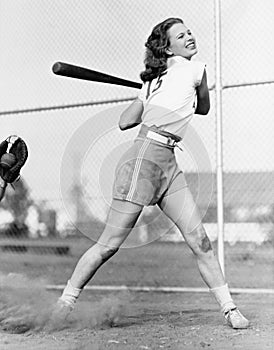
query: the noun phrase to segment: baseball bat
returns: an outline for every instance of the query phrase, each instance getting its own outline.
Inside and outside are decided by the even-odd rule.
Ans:
[[[124,79],[104,73],[86,68],[66,63],[62,62],[55,62],[52,67],[52,70],[54,74],[68,77],[73,78],[92,81],[111,84],[120,85],[140,89],[143,85],[140,83]]]

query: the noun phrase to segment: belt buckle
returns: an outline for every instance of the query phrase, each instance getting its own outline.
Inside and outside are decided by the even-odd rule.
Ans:
[[[167,145],[169,146],[173,146],[171,147],[175,146],[176,143],[175,140],[173,140],[170,136],[168,137],[167,138]]]

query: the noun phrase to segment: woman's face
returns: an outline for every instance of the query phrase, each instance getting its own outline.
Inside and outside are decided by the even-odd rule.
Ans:
[[[167,32],[169,39],[170,44],[168,49],[167,52],[176,56],[181,56],[190,60],[192,56],[196,54],[198,51],[196,45],[196,41],[190,30],[183,24],[181,23],[175,23]]]

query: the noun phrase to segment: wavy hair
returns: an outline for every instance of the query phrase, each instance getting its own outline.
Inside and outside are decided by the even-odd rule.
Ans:
[[[149,81],[155,78],[164,71],[166,70],[167,66],[167,58],[169,57],[166,51],[170,44],[167,32],[174,24],[179,23],[184,23],[182,19],[178,18],[169,18],[164,21],[156,25],[153,29],[145,44],[146,49],[144,62],[145,66],[145,70],[140,73],[140,77],[143,82]]]

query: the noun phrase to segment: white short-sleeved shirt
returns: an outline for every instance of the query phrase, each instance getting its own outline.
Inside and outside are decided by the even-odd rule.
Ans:
[[[188,124],[192,118],[195,110],[196,87],[200,85],[205,68],[205,63],[198,61],[194,61],[188,60],[180,56],[175,56],[168,59],[167,64],[167,70],[158,77],[149,82],[144,82],[138,98],[142,100],[144,106],[144,110],[142,118],[142,123],[148,126],[155,125],[161,129],[183,137],[185,133]]]

